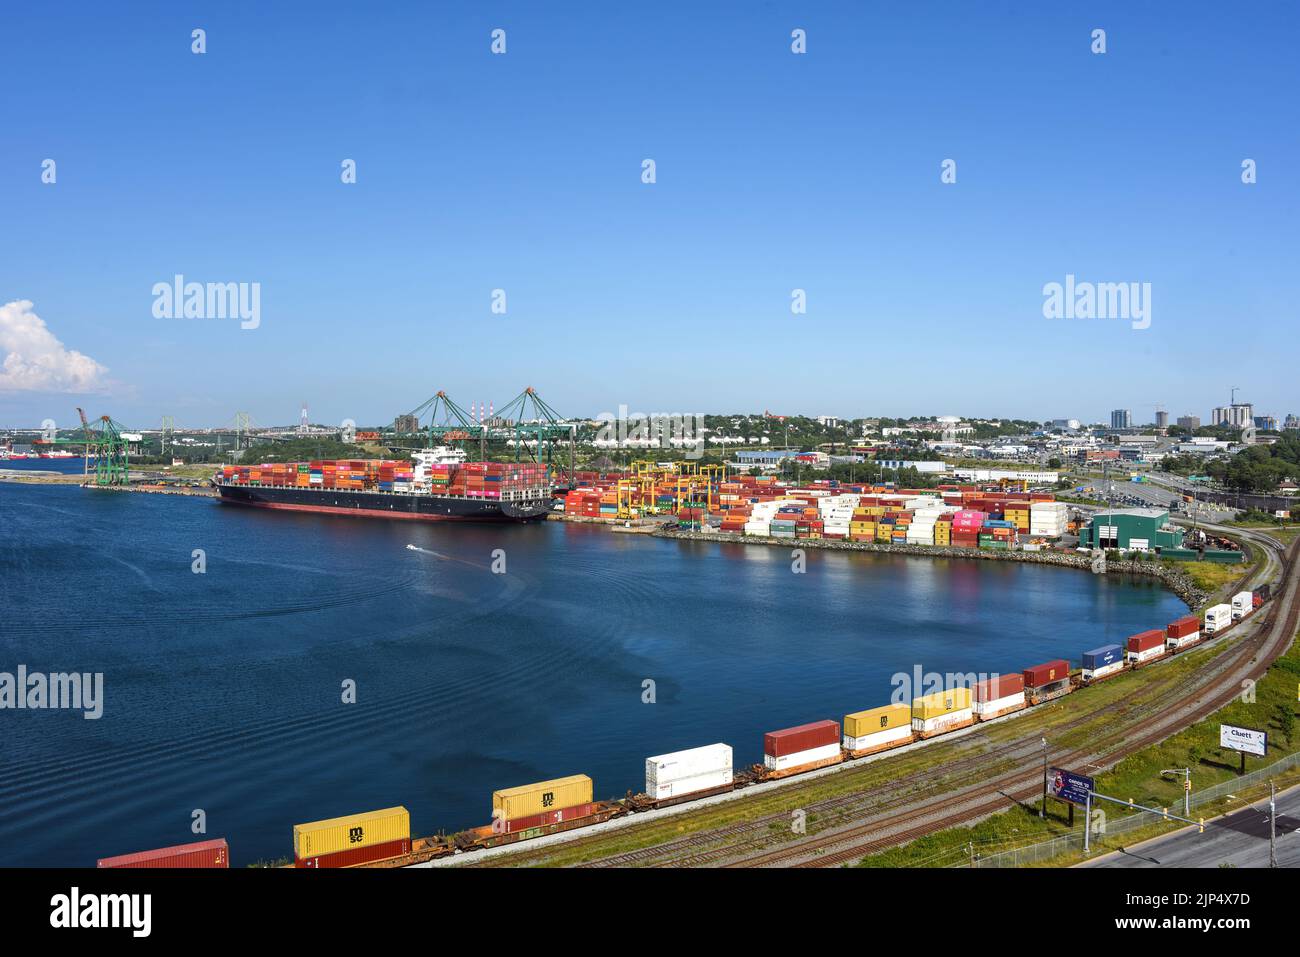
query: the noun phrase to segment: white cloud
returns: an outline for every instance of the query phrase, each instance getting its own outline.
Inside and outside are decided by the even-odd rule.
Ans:
[[[95,360],[77,351],[68,349],[51,333],[42,319],[32,311],[32,301],[18,300],[0,306],[0,354],[4,355],[0,368],[0,391],[21,391],[83,393],[99,391],[106,386],[105,376],[108,370]]]

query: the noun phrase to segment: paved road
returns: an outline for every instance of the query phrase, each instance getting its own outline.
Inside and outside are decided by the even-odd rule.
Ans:
[[[1241,867],[1269,867],[1269,837],[1268,802],[1265,800],[1207,825],[1205,834],[1200,834],[1194,827],[1138,845],[1132,849],[1109,854],[1080,866],[1116,868],[1195,867],[1217,867],[1227,865]],[[1300,867],[1300,788],[1294,788],[1277,798],[1277,854],[1279,867]]]

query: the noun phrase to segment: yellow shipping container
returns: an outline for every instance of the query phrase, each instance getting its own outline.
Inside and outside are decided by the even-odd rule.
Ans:
[[[912,714],[910,705],[900,703],[875,708],[851,714],[845,715],[843,725],[845,736],[855,738],[878,732],[903,727],[910,727]]]
[[[941,691],[914,699],[912,703],[912,711],[914,716],[923,720],[939,717],[958,711],[972,707],[972,693],[970,688],[959,688],[948,691]]]
[[[592,802],[593,787],[591,779],[586,774],[566,777],[497,791],[493,793],[493,812],[501,811],[505,819],[511,820]]]
[[[410,838],[409,812],[403,806],[385,809],[297,825],[293,827],[294,854],[300,859],[335,853],[341,851]]]

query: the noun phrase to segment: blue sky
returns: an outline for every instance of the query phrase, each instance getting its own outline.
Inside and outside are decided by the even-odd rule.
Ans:
[[[32,352],[31,312],[59,342],[107,369],[90,377],[0,391],[0,426],[74,418],[77,403],[140,427],[172,414],[179,426],[216,425],[247,409],[260,425],[293,422],[304,399],[314,421],[385,422],[442,388],[460,402],[505,401],[530,384],[566,415],[618,410],[1003,415],[1100,419],[1118,405],[1149,421],[1154,404],[1204,417],[1236,387],[1262,413],[1300,412],[1289,373],[1297,314],[1297,67],[1295,5],[1133,4],[953,3],[370,4],[292,3],[6,5],[0,19],[7,45],[0,99],[7,144],[0,154],[0,303],[31,301],[0,324],[0,352]],[[1152,283],[1151,328],[1136,331],[1127,320],[1046,320],[1041,288],[1070,274],[1082,281]],[[152,287],[181,273],[190,281],[261,283],[261,326],[247,331],[231,320],[154,318]],[[506,29],[507,54],[490,53],[492,29]],[[807,30],[807,54],[790,52],[792,29]],[[207,30],[207,53],[190,53],[193,28]],[[357,184],[339,182],[343,159],[357,161]],[[1242,159],[1258,163],[1258,183],[1241,184]],[[790,313],[794,288],[807,290],[807,314]],[[957,183],[940,183],[940,162],[957,161]],[[1092,54],[1090,32],[1106,29],[1107,53]],[[657,183],[641,183],[642,159],[656,160]],[[491,313],[491,291],[506,291],[507,314]],[[57,183],[41,183],[43,159],[56,159]],[[90,380],[96,395],[65,394]]]

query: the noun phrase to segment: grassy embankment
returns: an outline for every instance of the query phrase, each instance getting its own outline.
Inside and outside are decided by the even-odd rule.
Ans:
[[[1268,759],[1248,758],[1247,770],[1264,766],[1300,750],[1300,735],[1296,727],[1297,696],[1300,689],[1300,645],[1294,642],[1286,654],[1278,659],[1254,688],[1254,701],[1238,699],[1208,718],[1158,744],[1143,749],[1119,762],[1112,770],[1095,775],[1098,792],[1154,807],[1166,807],[1180,814],[1183,795],[1183,776],[1161,774],[1164,769],[1191,768],[1193,789],[1202,789],[1237,777],[1239,754],[1219,748],[1219,724],[1224,723],[1265,730],[1270,734]],[[862,860],[861,867],[953,866],[968,860],[972,847],[981,856],[1041,842],[1068,832],[1064,806],[1050,801],[1048,821],[1039,821],[1036,800],[1032,806],[1020,806],[969,828],[949,829]],[[1094,839],[1094,854],[1116,849],[1184,826],[1176,822],[1161,822],[1112,838],[1101,836]],[[1192,809],[1192,817],[1209,819],[1267,793],[1266,785],[1236,792],[1234,801],[1224,799]],[[1300,782],[1300,769],[1293,769],[1276,777],[1279,788]],[[1083,858],[1077,851],[1044,863],[1059,866],[1078,862]],[[1112,822],[1126,815],[1121,807],[1104,804]],[[1082,826],[1082,813],[1076,819]]]

